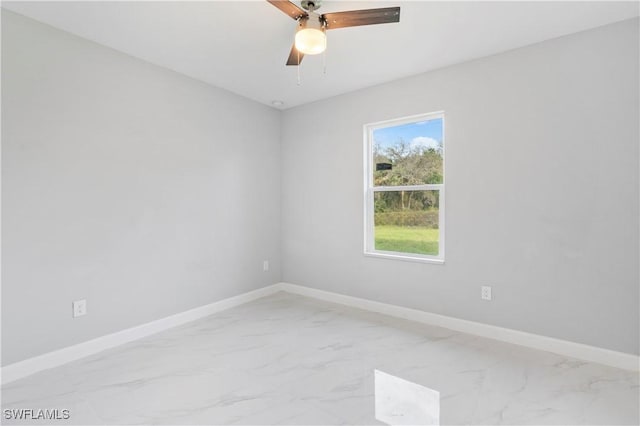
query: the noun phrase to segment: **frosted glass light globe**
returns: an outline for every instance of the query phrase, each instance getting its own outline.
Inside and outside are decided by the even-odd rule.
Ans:
[[[296,32],[295,39],[295,46],[298,51],[305,54],[312,55],[322,53],[326,48],[326,35],[322,29],[312,28],[302,28]]]

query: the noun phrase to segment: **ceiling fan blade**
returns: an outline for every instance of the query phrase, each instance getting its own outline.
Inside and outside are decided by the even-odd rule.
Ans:
[[[286,65],[291,66],[291,65],[295,66],[299,65],[302,60],[304,56],[304,54],[298,51],[295,46],[295,42],[291,49]]]
[[[296,20],[304,16],[308,16],[307,12],[300,8],[294,4],[286,0],[267,0],[268,2],[276,7],[289,16]]]
[[[392,23],[399,22],[400,18],[400,7],[391,7],[385,8],[349,11],[323,14],[322,18],[326,21],[327,29],[335,29],[349,27],[375,24]]]

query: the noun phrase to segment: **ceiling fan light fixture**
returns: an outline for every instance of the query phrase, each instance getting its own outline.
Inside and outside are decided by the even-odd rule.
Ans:
[[[266,0],[271,4],[297,22],[297,29],[294,44],[291,49],[285,65],[290,66],[299,66],[304,56],[319,54],[326,50],[327,43],[325,31],[342,28],[391,23],[396,23],[400,21],[400,7],[389,7],[317,14],[316,10],[321,6],[322,0],[302,0],[299,6],[287,0]]]
[[[319,54],[325,51],[327,43],[326,42],[326,37],[325,30],[319,19],[317,21],[313,19],[307,19],[299,25],[298,29],[295,36],[295,46],[298,51],[304,54],[311,55]]]

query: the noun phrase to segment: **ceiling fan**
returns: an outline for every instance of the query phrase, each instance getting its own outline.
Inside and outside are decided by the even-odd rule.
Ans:
[[[298,22],[298,26],[294,44],[291,49],[286,65],[298,66],[305,54],[320,54],[326,49],[326,30],[357,26],[400,22],[400,7],[394,7],[327,13],[321,15],[315,12],[321,6],[322,0],[301,0],[301,8],[287,0],[266,0]]]

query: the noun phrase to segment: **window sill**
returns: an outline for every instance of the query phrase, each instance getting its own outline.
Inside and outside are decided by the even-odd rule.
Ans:
[[[389,252],[369,252],[365,251],[363,256],[369,257],[382,258],[387,259],[422,263],[437,264],[441,265],[445,263],[444,259],[440,258],[432,257],[414,256],[402,254],[396,254]]]

